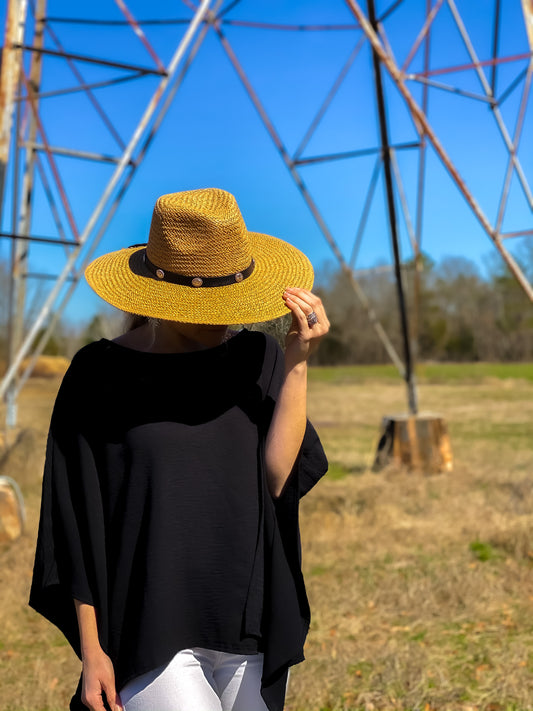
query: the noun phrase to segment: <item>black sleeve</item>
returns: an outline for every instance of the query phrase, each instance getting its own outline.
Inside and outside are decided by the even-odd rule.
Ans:
[[[303,441],[290,477],[290,488],[294,490],[296,483],[293,479],[297,478],[297,487],[299,499],[305,495],[319,480],[328,471],[328,462],[318,435],[311,422],[307,420]],[[280,345],[272,338],[268,339],[266,360],[271,368],[271,378],[267,387],[265,403],[266,415],[268,424],[271,420],[273,412],[284,378],[284,355]]]
[[[81,424],[83,420],[79,413],[84,406],[83,370],[79,368],[75,357],[61,385],[54,408],[48,437],[43,479],[40,518],[32,583],[29,604],[61,630],[78,655],[80,651],[79,635],[73,597],[99,608],[105,583],[105,549],[104,520],[99,482],[93,450]]]

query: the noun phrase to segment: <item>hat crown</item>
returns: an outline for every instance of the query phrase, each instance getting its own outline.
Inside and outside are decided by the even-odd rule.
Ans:
[[[147,248],[147,255],[151,262],[164,270],[187,276],[212,277],[227,275],[247,269],[252,259],[252,254],[246,226],[235,199],[231,193],[218,189],[210,188],[167,194],[158,198],[153,213]]]

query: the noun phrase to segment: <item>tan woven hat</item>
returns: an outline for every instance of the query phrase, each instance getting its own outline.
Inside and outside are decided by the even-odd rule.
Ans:
[[[122,310],[140,315],[190,323],[221,324],[251,323],[270,320],[288,312],[282,297],[283,290],[289,286],[311,289],[313,282],[313,269],[306,256],[287,242],[268,235],[248,231],[233,194],[219,189],[201,189],[160,196],[155,205],[147,244],[122,249],[99,257],[86,267],[85,276],[90,286],[106,301]]]

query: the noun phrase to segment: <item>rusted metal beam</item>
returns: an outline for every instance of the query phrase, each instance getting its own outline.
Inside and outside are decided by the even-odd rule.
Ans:
[[[21,52],[14,47],[23,41],[27,5],[27,0],[8,0],[4,39],[1,58],[0,79],[0,226],[2,222],[2,210],[6,175],[12,132],[14,105],[19,80],[21,61]]]
[[[29,140],[22,143],[21,145],[31,149],[69,157],[77,158],[99,162],[103,162],[115,164],[119,163],[121,157],[112,156],[105,154],[100,154],[57,146],[50,146]]]
[[[154,61],[160,73],[164,74],[166,71],[165,67],[136,20],[131,12],[124,2],[123,0],[114,0],[137,36]]]
[[[94,89],[103,88],[140,78],[146,76],[140,73],[135,73],[123,77],[119,77],[109,80],[91,83],[83,83],[78,86],[37,93],[34,97],[38,100],[62,96],[83,91],[88,92]],[[27,95],[23,94],[16,97],[15,101],[20,102],[24,102],[28,99]]]
[[[103,19],[89,18],[74,18],[55,16],[46,16],[46,20],[47,24],[53,23],[68,24],[97,25],[95,26],[126,26],[130,23],[126,20]],[[163,19],[152,19],[138,20],[138,25],[181,25],[190,23],[190,18],[165,18]]]
[[[37,52],[46,55],[56,57],[63,59],[70,59],[74,61],[78,61],[106,66],[144,74],[163,76],[167,73],[157,69],[123,63],[90,56],[73,53],[69,53],[37,47],[32,45],[20,44],[14,45],[25,51]]]
[[[413,74],[413,78],[427,76],[434,76],[458,72],[472,69],[476,69],[479,67],[492,66],[533,58],[533,50],[530,52],[525,52],[513,55],[509,55],[504,57],[498,57],[494,59],[481,60],[476,62],[472,62],[459,65],[448,66],[430,70],[426,72],[420,72]]]

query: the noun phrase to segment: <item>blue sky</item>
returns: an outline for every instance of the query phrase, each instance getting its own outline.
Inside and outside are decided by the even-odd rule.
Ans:
[[[317,269],[332,255],[214,34],[211,30],[96,254],[146,240],[154,201],[162,193],[215,185],[235,193],[249,229],[283,237],[307,253]],[[290,154],[294,152],[324,98],[361,35],[360,31],[292,32],[226,26],[226,34]],[[494,221],[507,161],[502,139],[486,104],[432,88],[429,101],[429,120],[489,219]],[[482,267],[485,256],[494,249],[432,150],[428,154],[422,247],[437,261],[448,255],[466,256]],[[331,106],[305,150],[304,157],[379,146],[370,49],[365,43]],[[369,156],[301,167],[300,173],[345,256],[349,257],[376,157]],[[50,145],[118,155],[120,150],[82,93],[41,100],[41,110]],[[129,27],[101,27],[55,23],[51,25],[68,51],[151,67],[153,61]],[[243,0],[226,17],[237,20],[289,23],[353,23],[353,17],[341,0]],[[85,223],[112,172],[110,166],[58,156],[56,160],[79,226]],[[144,78],[97,91],[97,95],[125,141],[129,139],[147,102],[157,84],[157,78]],[[361,269],[392,260],[386,219],[383,183],[379,181],[357,264]],[[425,0],[405,0],[384,24],[398,62],[405,58],[424,21]],[[465,64],[469,59],[446,2],[433,25],[431,68]],[[456,0],[480,59],[491,58],[493,0]],[[520,0],[505,0],[502,11],[501,55],[528,51]],[[387,76],[385,82],[391,141],[398,143],[416,141],[417,134],[402,99]],[[60,0],[48,0],[48,16],[122,19],[114,0],[96,0],[82,5]],[[192,16],[184,4],[174,1],[129,0],[128,6],[138,19]],[[531,228],[533,222],[530,209],[514,177],[503,231]],[[169,59],[184,30],[180,25],[146,26],[144,31],[164,61]],[[414,220],[418,153],[406,149],[397,155],[411,213]],[[103,303],[81,282],[65,314],[71,321],[89,317]],[[76,84],[64,61],[44,57],[43,92]],[[56,273],[65,259],[60,247],[31,247],[31,270]],[[42,187],[37,183],[32,234],[57,235]],[[533,101],[530,97],[519,155],[528,179],[533,183]],[[473,70],[434,77],[468,91],[483,93]],[[528,63],[523,60],[500,65],[496,87],[506,88]],[[118,70],[77,63],[87,81],[99,81],[124,74]],[[520,87],[503,103],[502,114],[512,135],[521,94]],[[400,215],[402,257],[412,256],[407,233]],[[421,52],[412,60],[411,71],[422,69]],[[421,100],[421,85],[408,83],[416,99]],[[0,257],[8,256],[7,239],[0,242]],[[378,15],[392,2],[377,0]],[[45,46],[54,47],[49,37]]]

